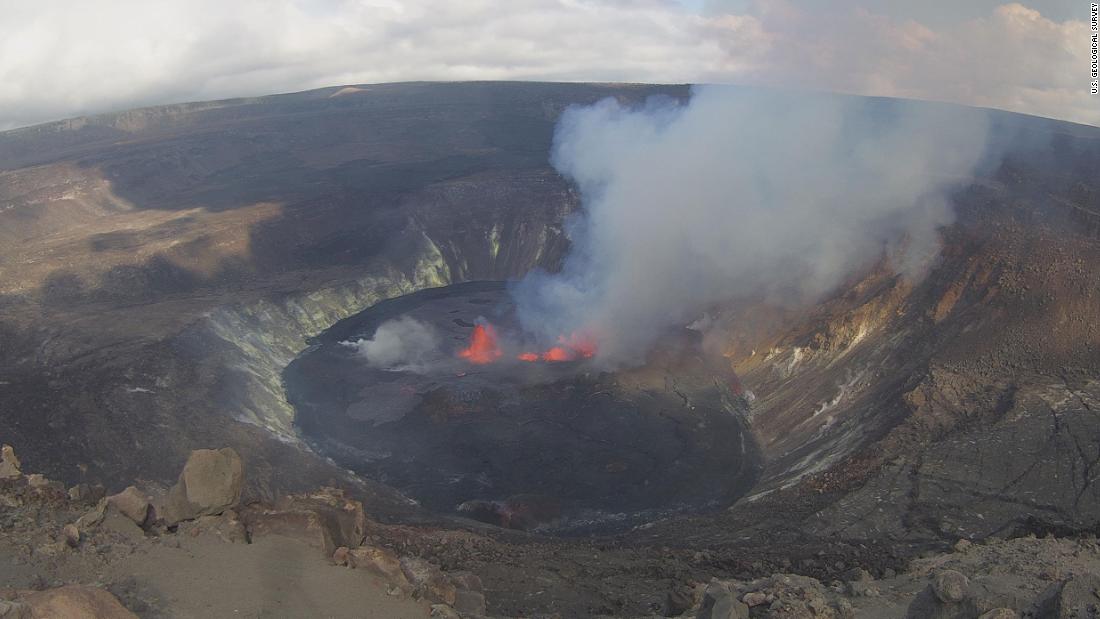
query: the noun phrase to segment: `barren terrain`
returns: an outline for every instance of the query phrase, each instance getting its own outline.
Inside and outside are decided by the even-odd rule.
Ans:
[[[423,559],[446,574],[476,574],[490,616],[707,616],[753,593],[750,616],[904,616],[910,605],[934,604],[944,616],[975,617],[999,607],[1043,617],[1092,590],[1098,561],[1100,401],[1100,129],[1031,117],[959,107],[957,114],[989,115],[998,152],[952,199],[956,221],[942,230],[943,250],[922,278],[897,275],[885,255],[813,307],[792,308],[744,298],[714,312],[727,329],[724,370],[737,373],[737,412],[761,453],[759,478],[738,501],[580,538],[500,527],[405,495],[409,488],[334,461],[303,433],[284,385],[284,373],[326,330],[386,299],[464,282],[508,280],[539,266],[554,270],[567,247],[563,221],[578,207],[576,191],[546,163],[554,122],[566,106],[608,97],[637,102],[652,94],[687,97],[688,87],[513,83],[464,83],[339,87],[265,98],[151,108],[0,133],[0,442],[14,446],[24,473],[40,473],[63,488],[101,484],[109,495],[133,484],[151,496],[172,486],[193,449],[232,447],[245,464],[240,518],[328,486],[361,503],[371,529],[348,547],[383,548],[408,562]],[[118,532],[94,530],[77,549],[65,549],[59,529],[94,507],[96,502],[12,483],[0,526],[0,587],[37,590],[71,582],[102,585],[142,616],[193,616],[206,589],[211,604],[227,601],[217,583],[238,573],[242,616],[397,616],[428,612],[429,587],[388,597],[385,582],[363,585],[322,550],[263,541],[255,520],[243,523],[251,546],[132,522],[123,541],[102,541]],[[969,578],[958,600],[948,594],[949,569]],[[343,611],[375,604],[393,614]],[[878,105],[932,105],[881,100]],[[694,480],[704,489],[716,473]]]

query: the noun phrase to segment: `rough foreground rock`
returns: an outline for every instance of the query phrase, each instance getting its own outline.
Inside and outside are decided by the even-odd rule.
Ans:
[[[34,593],[25,597],[24,602],[31,608],[31,616],[35,619],[137,619],[138,616],[125,608],[114,595],[100,588],[80,585],[69,585],[53,589]]]
[[[121,492],[107,498],[108,504],[114,507],[122,514],[140,526],[144,525],[148,519],[151,506],[149,498],[133,486],[129,486]]]
[[[42,579],[26,580],[15,590],[0,589],[0,617],[133,617],[123,605],[144,616],[172,616],[173,605],[192,602],[193,588],[182,589],[182,598],[161,598],[131,584],[135,570],[103,579],[110,565],[131,557],[149,571],[165,570],[159,585],[177,578],[176,568],[141,560],[145,553],[190,553],[202,549],[217,560],[238,564],[235,558],[261,547],[262,562],[300,566],[315,581],[347,577],[338,565],[366,573],[362,585],[377,589],[376,603],[391,603],[408,612],[394,617],[482,617],[545,616],[524,611],[500,610],[502,593],[490,579],[489,601],[481,578],[492,578],[503,548],[482,535],[378,522],[367,517],[362,503],[333,488],[283,497],[272,503],[254,503],[166,527],[147,522],[143,530],[118,504],[122,495],[143,506],[146,495],[133,489],[93,503],[90,495],[69,492],[40,476],[21,475],[0,483],[0,505],[9,506],[0,523],[0,556],[42,572]],[[668,593],[664,615],[689,619],[808,618],[949,617],[983,619],[1096,617],[1100,607],[1100,546],[1091,535],[1079,539],[1032,536],[1010,540],[992,539],[953,545],[954,551],[914,560],[899,573],[881,569],[879,578],[865,567],[850,564],[837,580],[784,572],[749,580],[725,580],[710,569],[700,569],[701,578],[679,578]],[[653,615],[609,608],[557,614],[561,617],[648,617]],[[111,591],[77,585],[62,586],[83,565],[82,582],[103,582]],[[608,569],[620,568],[610,551],[588,556]],[[190,566],[192,578],[213,569],[211,562]],[[481,564],[464,553],[480,548],[490,553]],[[277,567],[278,578],[296,582],[294,571]],[[360,616],[358,608],[324,616]],[[43,581],[56,589],[30,591]],[[333,553],[322,555],[327,545],[342,543]],[[239,604],[236,587],[226,605]],[[508,552],[525,552],[523,545],[507,547]],[[263,592],[263,603],[270,601],[271,590]]]
[[[16,456],[12,447],[5,444],[0,449],[0,479],[6,479],[19,477],[21,475],[20,462]]]
[[[1082,574],[1052,585],[1044,594],[1038,605],[1036,616],[1042,619],[1071,619],[1100,617],[1100,576],[1093,574]]]
[[[331,557],[339,547],[357,548],[364,539],[367,521],[361,502],[346,498],[340,490],[325,488],[311,494],[285,496],[276,500],[273,505],[252,505],[242,509],[241,518],[254,538],[270,535],[280,535],[300,539],[313,546],[321,549],[326,557]]]
[[[217,515],[239,502],[243,480],[243,465],[238,454],[231,447],[215,450],[198,449],[191,453],[176,484],[169,490],[161,517],[168,526],[207,515]]]
[[[749,607],[744,603],[736,599],[735,595],[728,586],[716,582],[709,585],[705,590],[702,604],[697,615],[697,619],[749,619]]]

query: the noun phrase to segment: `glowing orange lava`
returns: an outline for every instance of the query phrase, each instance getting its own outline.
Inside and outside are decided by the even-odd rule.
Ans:
[[[501,357],[502,353],[497,342],[496,330],[490,324],[479,324],[474,327],[468,347],[459,351],[458,355],[475,364],[486,364],[494,362]]]
[[[573,360],[573,355],[563,347],[555,346],[542,353],[541,358],[543,361],[554,362],[561,362]]]
[[[595,342],[590,336],[574,332],[567,337],[559,336],[559,344],[543,352],[539,358],[544,361],[551,362],[564,362],[593,357],[597,349]]]
[[[526,362],[565,362],[594,357],[597,349],[595,342],[590,336],[575,332],[567,336],[558,337],[558,344],[540,353],[531,351],[523,352],[515,356],[518,360]],[[493,326],[487,323],[480,323],[475,326],[471,334],[469,345],[458,352],[458,356],[476,364],[488,364],[497,361],[503,354],[498,341],[497,333]]]
[[[585,358],[590,358],[594,356],[597,350],[597,345],[590,335],[574,332],[568,338],[560,337],[559,342],[574,353],[576,357]]]

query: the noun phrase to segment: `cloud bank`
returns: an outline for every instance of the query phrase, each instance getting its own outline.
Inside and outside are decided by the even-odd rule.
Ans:
[[[830,290],[857,267],[884,254],[897,255],[894,267],[915,274],[939,250],[937,228],[952,221],[946,193],[965,179],[985,154],[986,126],[981,115],[939,106],[888,105],[880,101],[827,96],[801,98],[745,92],[737,88],[703,87],[684,105],[654,99],[641,109],[624,108],[613,100],[567,111],[558,123],[552,163],[581,189],[584,210],[570,225],[572,248],[560,273],[533,272],[512,288],[522,326],[546,341],[574,332],[594,334],[599,346],[598,359],[609,365],[637,362],[667,327],[684,326],[700,318],[713,305],[742,295],[803,304]]]
[[[1071,20],[1063,11],[1051,18],[1021,4],[1008,4],[978,12],[941,0],[910,15],[902,3],[747,1],[714,2],[659,0],[536,0],[439,2],[430,0],[188,0],[85,2],[74,0],[0,0],[0,129],[78,115],[145,105],[266,94],[340,84],[416,80],[520,79],[583,81],[728,82],[953,101],[1100,124],[1100,107],[1088,94],[1087,5]]]

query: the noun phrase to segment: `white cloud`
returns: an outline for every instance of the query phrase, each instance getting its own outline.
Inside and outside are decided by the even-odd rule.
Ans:
[[[751,5],[736,12],[699,9],[700,3],[665,0],[529,0],[491,1],[375,0],[112,0],[108,2],[0,0],[0,126],[17,126],[74,115],[160,103],[273,93],[339,84],[410,80],[524,79],[679,82],[708,81],[755,83],[946,100],[991,106],[1100,124],[1100,106],[1087,93],[1087,29],[1083,20],[1056,22],[1018,4],[1002,6],[983,16],[931,26],[846,2],[842,8],[799,9],[782,2]]]
[[[772,3],[756,12],[764,30],[772,35],[771,50],[753,70],[752,80],[775,85],[792,85],[850,93],[941,100],[1100,124],[1100,98],[1088,95],[1088,27],[1082,19],[1056,22],[1044,17],[1040,12],[1017,3],[1001,5],[984,17],[962,20],[932,29],[917,21],[888,17],[856,6],[810,14]]]

